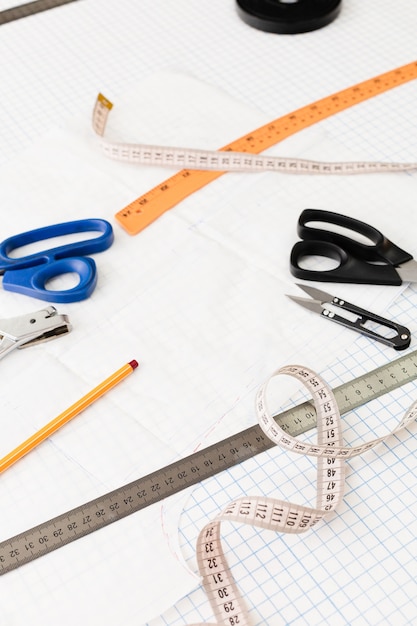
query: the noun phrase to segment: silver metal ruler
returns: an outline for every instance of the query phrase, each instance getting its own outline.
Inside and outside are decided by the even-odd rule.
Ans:
[[[0,542],[0,574],[4,574],[68,544],[148,506],[164,499],[273,447],[274,443],[264,434],[260,426],[256,425],[249,428],[138,479],[4,541]],[[417,349],[332,390],[341,414],[351,411],[366,403],[392,391],[417,378]],[[316,424],[316,412],[313,403],[305,402],[273,417],[280,427],[294,437],[314,428]]]
[[[74,1],[76,0],[35,0],[35,1],[20,5],[1,11],[0,12],[0,25],[1,25],[39,13]]]

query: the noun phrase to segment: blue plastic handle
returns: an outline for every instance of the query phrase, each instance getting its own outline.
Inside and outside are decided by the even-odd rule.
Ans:
[[[113,229],[110,223],[101,219],[87,219],[58,224],[26,232],[9,238],[0,243],[0,271],[4,272],[3,279],[3,288],[8,290],[51,302],[65,303],[80,301],[89,297],[93,292],[97,282],[97,270],[94,260],[84,255],[102,251],[110,247],[114,239]],[[85,232],[101,232],[100,236],[60,246],[26,256],[15,258],[9,256],[12,251],[27,245],[56,237]],[[58,290],[46,289],[48,280],[67,273],[73,273],[78,274],[79,282],[76,286],[65,290]]]

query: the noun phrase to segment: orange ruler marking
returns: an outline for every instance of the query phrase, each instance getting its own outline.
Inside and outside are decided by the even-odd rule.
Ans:
[[[258,154],[297,132],[350,107],[417,78],[417,61],[410,63],[353,86],[301,108],[252,131],[220,149],[222,151],[234,151]],[[183,169],[143,195],[137,198],[123,209],[116,213],[115,217],[124,229],[131,235],[136,235],[168,210],[196,191],[223,175],[226,172],[193,170]]]

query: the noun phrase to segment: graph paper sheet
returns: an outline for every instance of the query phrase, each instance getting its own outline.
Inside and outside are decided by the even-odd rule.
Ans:
[[[371,222],[406,250],[415,251],[415,175],[401,175],[323,179],[226,175],[179,205],[137,237],[131,238],[116,225],[113,248],[96,256],[100,283],[89,301],[58,308],[72,319],[72,333],[55,341],[10,355],[2,364],[1,456],[125,362],[137,357],[140,370],[4,476],[0,482],[3,539],[254,423],[254,393],[275,368],[290,362],[305,363],[334,385],[397,357],[396,353],[309,314],[285,297],[297,293],[287,267],[298,215],[306,207],[339,211]],[[110,130],[117,139],[216,148],[264,123],[308,103],[417,58],[415,31],[417,8],[409,1],[406,19],[390,2],[351,0],[333,25],[302,37],[280,38],[250,29],[239,20],[232,3],[144,0],[140,3],[84,0],[1,28],[0,193],[3,236],[65,220],[97,216],[113,221],[114,212],[171,174],[168,170],[138,169],[103,159],[90,128],[91,109],[99,90],[115,102]],[[415,557],[415,428],[349,464],[348,486],[343,508],[301,540],[223,526],[230,563],[246,598],[253,624],[408,624],[415,622],[413,564]],[[196,575],[194,555],[197,532],[235,494],[259,492],[303,500],[313,496],[313,466],[274,451],[171,500],[120,522],[3,577],[0,586],[1,619],[9,626],[72,624],[183,624],[213,619]],[[415,83],[410,83],[316,126],[274,148],[271,153],[324,159],[365,158],[416,160]],[[416,334],[414,289],[337,285],[338,295],[406,324]],[[344,418],[347,442],[387,432],[414,399],[414,385]],[[40,308],[38,301],[2,292],[1,316],[8,317]]]
[[[222,537],[229,563],[242,593],[253,625],[272,625],[293,624],[299,626],[328,623],[341,625],[414,624],[417,618],[415,566],[417,555],[416,521],[417,499],[417,426],[415,422],[410,428],[391,438],[373,450],[348,462],[345,496],[342,506],[326,521],[305,535],[275,535],[271,532],[226,523],[222,524]],[[274,449],[196,487],[185,502],[179,526],[179,542],[191,568],[195,568],[195,542],[200,529],[232,500],[243,495],[265,495],[302,503],[314,503],[314,462]],[[352,445],[358,445],[390,431],[416,398],[416,383],[409,384],[342,417],[345,441]],[[322,372],[325,379],[335,387],[386,363],[386,352],[375,344],[369,347],[359,338]],[[199,588],[159,618],[151,621],[150,626],[175,626],[213,620],[203,589]],[[417,290],[409,287],[389,310],[389,315],[398,316],[407,324],[414,325]]]

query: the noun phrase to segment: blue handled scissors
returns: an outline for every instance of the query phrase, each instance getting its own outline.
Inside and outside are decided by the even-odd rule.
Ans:
[[[33,230],[7,238],[0,245],[0,274],[3,274],[3,289],[19,293],[43,300],[62,303],[76,302],[87,298],[92,294],[97,282],[97,271],[95,261],[86,255],[102,251],[110,247],[114,238],[112,226],[107,221],[100,219],[84,219],[49,226]],[[27,245],[57,237],[87,232],[97,232],[101,235],[73,243],[69,243],[43,251],[16,258],[9,256],[13,251]],[[55,290],[46,288],[49,280],[67,273],[73,273],[78,274],[79,282],[75,287],[63,290]]]
[[[412,255],[398,247],[383,235],[380,231],[366,223],[337,213],[322,210],[306,209],[301,214],[298,222],[297,233],[303,241],[297,242],[292,249],[290,260],[290,270],[293,275],[301,279],[316,281],[382,285],[400,285],[404,282],[417,282],[417,264]],[[315,256],[333,259],[339,264],[331,270],[314,270],[303,268],[302,259]],[[346,236],[331,229],[335,226],[347,231],[354,237]],[[330,228],[312,227],[313,223],[325,223]],[[361,237],[370,242],[370,245],[360,242]]]

